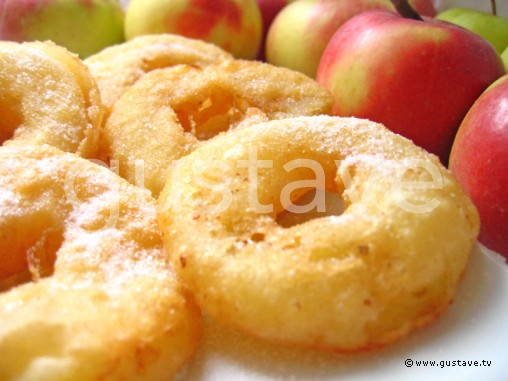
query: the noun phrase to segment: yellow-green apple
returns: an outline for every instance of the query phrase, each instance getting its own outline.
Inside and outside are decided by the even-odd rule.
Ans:
[[[498,252],[508,258],[508,90],[508,75],[505,75],[489,87],[477,100],[468,112],[461,124],[456,136],[450,156],[450,168],[455,177],[459,181],[478,209],[481,221],[479,240],[489,248]]]
[[[467,8],[454,7],[446,10],[440,13],[436,16],[438,19],[448,21],[465,28],[481,36],[492,44],[500,54],[503,52],[508,45],[508,18],[506,18],[473,9]]]
[[[289,68],[302,72],[313,78],[316,76],[317,68],[322,54],[328,42],[337,29],[349,19],[362,12],[375,9],[395,9],[389,0],[297,0],[283,8],[272,23],[269,29],[265,45],[266,55],[266,61],[272,64]],[[410,0],[427,14],[434,15],[435,11],[430,0]]]
[[[279,12],[288,4],[295,0],[257,0],[257,2],[261,12],[263,28],[262,29],[262,41],[260,46],[260,50],[258,54],[258,59],[265,60],[265,43],[267,34],[270,27],[274,19]]]
[[[268,32],[266,43],[266,61],[272,64],[285,67],[299,71],[311,77],[315,78],[320,58],[329,40],[338,28],[354,15],[367,10],[378,9],[392,9],[389,0],[298,0],[283,8],[273,22]]]
[[[124,12],[117,0],[0,0],[0,39],[16,41],[51,40],[57,44],[65,47],[83,58],[96,53],[106,47],[124,41]]]
[[[508,46],[503,52],[501,55],[501,57],[505,66],[506,71],[508,72]]]
[[[256,57],[260,46],[262,31],[262,20],[260,10],[256,0],[132,0],[127,9],[125,25],[126,38],[131,39],[139,35],[150,34],[169,33],[182,35],[191,38],[199,39],[216,44],[232,54],[237,58],[252,59]]]
[[[454,136],[463,118],[478,96],[493,82],[505,73],[502,60],[491,44],[475,34],[454,24],[429,18],[424,20],[405,17],[390,11],[374,10],[357,15],[338,29],[327,46],[320,63],[317,76],[318,82],[331,91],[334,98],[334,111],[336,115],[361,117],[382,123],[393,131],[413,140],[416,144],[439,156],[443,163],[447,164]],[[395,1],[409,10],[407,1]]]

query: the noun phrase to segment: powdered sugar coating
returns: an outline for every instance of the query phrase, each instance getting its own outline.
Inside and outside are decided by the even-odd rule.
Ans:
[[[146,191],[129,184],[108,169],[74,155],[44,145],[20,147],[9,146],[0,148],[0,274],[0,332],[0,375],[2,380],[96,380],[104,378],[143,380],[165,380],[170,378],[194,352],[198,333],[198,317],[196,309],[186,297],[163,250],[154,201]]]
[[[329,92],[309,77],[291,70],[255,61],[226,60],[220,63],[199,67],[191,65],[180,65],[151,71],[134,84],[118,99],[105,126],[105,140],[109,144],[110,156],[120,162],[120,175],[132,183],[136,183],[137,169],[134,164],[137,159],[144,164],[145,186],[157,197],[165,183],[167,169],[171,162],[189,153],[201,143],[220,133],[262,121],[305,115],[330,114],[333,100]]]
[[[127,42],[110,47],[84,60],[98,83],[104,102],[108,108],[112,107],[125,91],[144,75],[154,69],[182,64],[197,66],[202,66],[212,63],[234,59],[231,55],[217,46],[203,41],[191,39],[179,35],[161,34],[159,35],[147,35],[137,37]]]
[[[7,144],[49,144],[67,152],[73,152],[85,157],[93,157],[98,151],[98,138],[105,110],[100,97],[98,88],[88,69],[76,56],[65,49],[50,42],[34,42],[20,43],[5,41],[0,41],[0,73],[2,117],[4,119],[0,133],[0,139]]]

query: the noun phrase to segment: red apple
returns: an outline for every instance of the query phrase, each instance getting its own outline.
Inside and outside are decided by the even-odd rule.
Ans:
[[[411,0],[409,1],[411,5],[420,15],[430,17],[435,17],[437,14],[437,12],[432,0]]]
[[[489,87],[477,100],[467,114],[460,126],[454,142],[450,158],[450,169],[477,207],[481,217],[481,228],[479,240],[489,248],[498,252],[508,258],[508,75],[505,75]]]
[[[370,119],[382,123],[393,131],[413,140],[417,144],[440,157],[443,163],[447,163],[455,134],[463,118],[476,99],[488,86],[505,73],[501,58],[492,46],[482,38],[453,24],[433,19],[419,20],[402,17],[392,11],[368,11],[356,16],[343,25],[332,37],[322,57],[317,76],[318,82],[330,90],[335,99],[334,113],[341,116],[353,116]]]

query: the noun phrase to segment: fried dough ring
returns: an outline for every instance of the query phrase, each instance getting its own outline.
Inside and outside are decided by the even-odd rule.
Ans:
[[[4,144],[48,144],[65,151],[75,153],[84,157],[94,157],[98,148],[98,141],[105,110],[101,100],[98,88],[88,69],[76,56],[65,49],[50,42],[29,42],[20,44],[15,42],[0,41],[0,108],[2,112],[0,124],[0,141]]]
[[[146,35],[137,37],[127,42],[110,47],[84,60],[98,83],[103,100],[107,107],[111,108],[124,92],[145,74],[155,69],[173,66],[179,64],[185,64],[197,66],[201,66],[233,59],[231,55],[217,46],[203,41],[170,34],[161,34],[159,35]]]
[[[165,245],[181,278],[195,294],[198,305],[217,320],[243,329],[262,338],[284,343],[342,351],[355,351],[387,344],[432,321],[444,311],[451,301],[478,232],[478,215],[473,205],[438,159],[380,125],[368,121],[321,116],[293,118],[250,126],[214,138],[174,164],[173,172],[158,200],[158,216]],[[284,209],[279,196],[286,186],[297,181],[315,180],[317,175],[304,164],[283,170],[285,165],[300,159],[315,161],[325,173],[326,190],[341,195],[346,205],[343,214],[316,218],[296,225],[284,227],[276,221]],[[273,204],[273,212],[261,212],[252,202],[250,170],[245,164],[254,149],[258,160],[273,160],[271,167],[266,161],[257,170],[256,202],[263,206]],[[392,188],[394,178],[403,178],[404,182],[430,182],[430,171],[419,166],[433,170],[440,183],[427,189],[406,189],[402,194]],[[414,212],[404,206],[404,198],[412,205],[436,206],[425,212]],[[346,189],[341,179],[350,184]]]
[[[146,75],[127,91],[116,104],[105,126],[105,142],[110,147],[109,157],[118,161],[120,175],[133,184],[138,183],[140,172],[135,160],[143,165],[144,184],[156,197],[164,185],[166,171],[171,162],[189,153],[198,146],[200,142],[249,120],[280,119],[293,116],[326,114],[331,112],[332,99],[330,94],[313,80],[297,72],[258,62],[235,60],[200,68],[183,65],[154,71]]]
[[[197,309],[186,298],[163,249],[153,200],[146,191],[131,185],[109,170],[73,154],[65,153],[46,145],[38,147],[0,147],[0,187],[1,191],[0,230],[2,234],[0,245],[0,312],[0,380],[74,381],[97,380],[170,380],[175,372],[194,352],[198,331]]]

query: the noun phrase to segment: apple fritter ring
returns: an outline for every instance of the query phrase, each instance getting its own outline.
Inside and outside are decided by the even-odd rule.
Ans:
[[[183,290],[163,249],[160,230],[157,225],[155,203],[147,191],[131,185],[108,169],[72,154],[45,146],[0,147],[0,229],[2,236],[0,243],[0,378],[4,381],[15,380],[61,381],[76,380],[169,380],[194,352],[199,331],[198,311]]]
[[[99,85],[103,101],[109,109],[126,90],[145,74],[155,69],[173,66],[179,64],[185,64],[197,66],[201,66],[233,59],[231,55],[217,46],[203,41],[172,34],[162,34],[158,35],[146,35],[137,37],[124,43],[112,46],[84,60]]]
[[[340,351],[357,351],[387,344],[436,319],[450,304],[478,233],[478,215],[473,205],[438,159],[380,125],[364,120],[319,116],[292,118],[249,126],[214,138],[174,164],[167,183],[158,200],[158,215],[165,246],[181,278],[194,293],[197,303],[205,312],[223,323],[240,328],[265,339],[288,344]],[[326,213],[318,195],[324,191],[342,198],[345,207],[342,213]],[[299,201],[313,189],[316,197],[302,205]],[[283,217],[289,211],[299,217],[290,224]],[[305,217],[309,207],[320,212],[309,219]]]
[[[21,43],[0,41],[0,142],[4,144],[48,144],[65,151],[75,153],[84,157],[94,157],[98,149],[98,141],[103,122],[105,109],[102,103],[97,85],[86,66],[80,61],[78,57],[67,50],[50,42],[33,42]]]
[[[109,158],[118,161],[120,175],[133,184],[142,185],[151,190],[156,197],[164,185],[166,172],[171,162],[189,153],[202,142],[224,131],[249,123],[303,115],[330,114],[333,100],[330,94],[313,80],[300,73],[291,70],[253,61],[234,60],[199,68],[183,65],[157,70],[147,74],[128,90],[115,105],[105,127],[105,143],[109,148]]]

